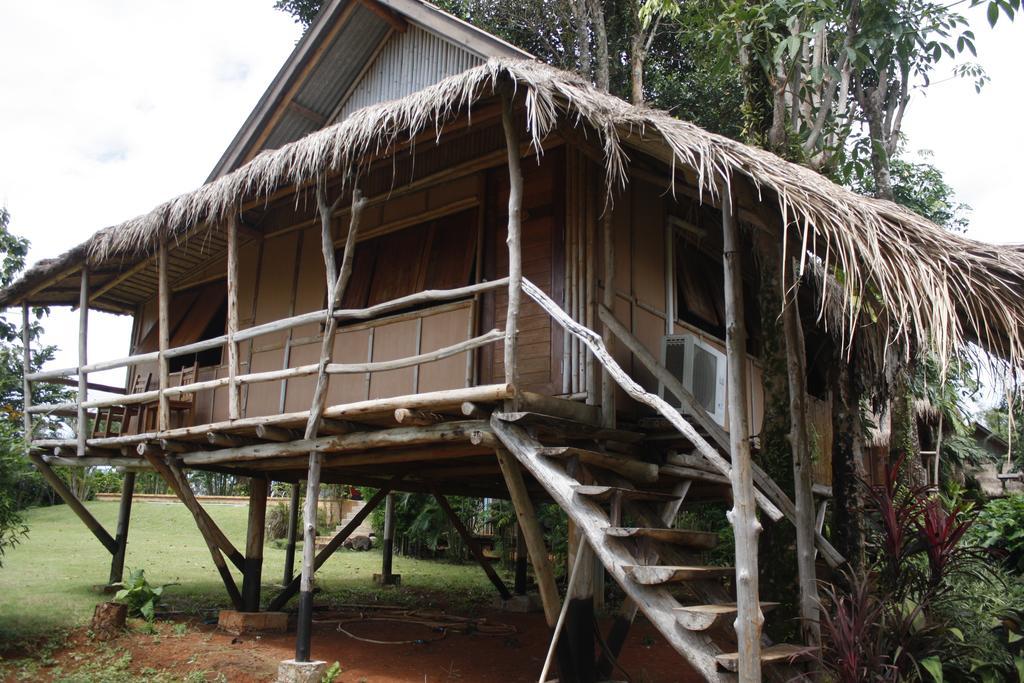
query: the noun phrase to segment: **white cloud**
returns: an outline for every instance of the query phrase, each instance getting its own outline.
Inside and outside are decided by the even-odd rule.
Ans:
[[[184,0],[81,0],[71,3],[5,3],[0,29],[0,200],[10,209],[13,231],[31,238],[30,261],[56,255],[88,238],[95,230],[145,212],[171,196],[200,186],[295,44],[300,30],[289,16],[273,9],[273,0]],[[95,313],[90,316],[90,351],[93,361],[128,354],[129,318]],[[60,346],[59,367],[76,364],[77,313],[54,308],[47,326],[46,342]]]

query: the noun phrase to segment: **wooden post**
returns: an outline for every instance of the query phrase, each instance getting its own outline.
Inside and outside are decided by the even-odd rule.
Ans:
[[[514,112],[510,95],[502,93],[502,119],[506,142],[509,173],[509,187],[507,237],[509,269],[508,300],[504,349],[505,383],[515,385],[517,381],[517,329],[521,295],[522,271],[521,236],[521,211],[523,188],[520,154],[520,136],[514,120]]]
[[[28,456],[44,478],[68,506],[81,520],[112,555],[117,549],[116,541],[90,513],[61,479],[44,461],[40,455],[30,452]]]
[[[784,248],[780,253],[781,264],[783,333],[785,342],[791,428],[790,437],[794,475],[798,580],[802,639],[808,646],[819,646],[820,640],[819,606],[815,565],[816,550],[815,539],[817,529],[813,488],[813,464],[810,450],[806,400],[806,352],[798,302],[799,278],[784,255]]]
[[[381,585],[390,585],[394,582],[393,575],[394,524],[394,494],[389,494],[385,501],[384,526],[384,534],[382,550],[382,565],[380,581]]]
[[[610,202],[606,200],[602,220],[602,230],[604,269],[604,286],[602,300],[603,306],[610,311],[614,311],[615,285],[615,257],[613,225]],[[605,427],[612,429],[616,428],[615,384],[614,380],[606,369],[602,365],[601,381],[602,421]],[[602,328],[602,339],[606,347],[611,350],[613,332],[606,323]]]
[[[87,344],[88,324],[89,278],[88,268],[84,267],[81,272],[79,311],[79,328],[78,351],[79,360],[77,405],[77,455],[81,457],[85,456],[89,428],[88,419],[88,411],[83,404],[88,400],[87,393],[88,387],[87,374],[81,370],[88,362]]]
[[[305,440],[315,438],[318,434],[329,385],[329,376],[326,371],[332,357],[337,321],[332,312],[340,305],[352,271],[359,221],[366,202],[358,187],[353,187],[350,215],[350,223],[341,266],[336,274],[331,217],[341,197],[332,204],[327,204],[325,187],[323,183],[317,185],[317,200],[321,223],[322,248],[326,273],[328,302],[317,379],[305,432]],[[316,528],[321,469],[323,454],[315,450],[309,453],[306,502],[304,512],[302,568],[297,622],[296,661],[309,662],[312,621]]]
[[[737,615],[735,622],[738,644],[738,672],[741,683],[758,683],[761,679],[760,657],[763,616],[760,608],[758,590],[758,537],[761,527],[757,519],[751,462],[749,417],[747,409],[746,339],[741,268],[742,257],[739,229],[733,213],[731,188],[723,183],[722,196],[724,284],[726,321],[726,336],[728,379],[727,383],[731,455],[731,480],[734,508],[727,514],[734,529],[735,540]]]
[[[542,529],[524,481],[521,469],[515,457],[504,449],[497,449],[496,454],[517,515],[517,519],[525,539],[548,626],[553,628],[557,622],[560,609],[560,599]]]
[[[294,563],[297,541],[298,516],[300,492],[300,485],[296,483],[291,486],[291,494],[289,503],[288,524],[288,530],[286,552],[284,563],[283,577],[281,585],[286,586],[294,579]]]
[[[404,475],[400,474],[394,477],[376,493],[352,519],[316,555],[312,565],[313,571],[319,568],[342,544],[348,537],[383,500],[402,479]],[[296,577],[279,593],[270,601],[267,611],[278,611],[300,590],[301,582],[301,577]]]
[[[132,503],[134,491],[136,475],[135,471],[127,471],[124,475],[122,486],[115,540],[116,546],[112,559],[108,585],[112,585],[123,580],[123,573]]]
[[[169,347],[169,304],[170,292],[167,269],[168,254],[166,242],[161,242],[158,251],[158,315],[159,337],[158,369],[159,379],[159,396],[157,420],[157,430],[162,431],[168,429],[170,416],[169,401],[166,391],[169,386],[169,370],[167,354]]]
[[[235,339],[238,328],[238,217],[233,215],[228,221],[227,230],[227,338],[229,382],[228,393],[228,407],[229,419],[234,420],[240,418],[240,397],[237,379],[239,372],[238,344]]]
[[[22,330],[23,352],[23,422],[24,436],[26,444],[31,444],[33,427],[31,414],[29,410],[32,404],[31,383],[28,376],[31,371],[31,342],[30,307],[27,302],[22,305],[22,316],[23,326]]]
[[[260,593],[262,574],[264,536],[267,500],[269,489],[269,480],[265,477],[251,477],[250,481],[245,560],[245,567],[242,592],[243,610],[247,612],[258,612],[260,604]]]
[[[522,528],[517,522],[516,527],[515,566],[515,576],[513,592],[517,595],[526,595],[527,591],[527,571],[528,555],[525,537]]]
[[[219,530],[202,509],[184,474],[178,466],[172,462],[166,462],[156,453],[147,449],[142,455],[177,494],[182,502],[192,514],[225,587],[235,609],[243,611],[243,601],[236,584],[218,545],[217,537]]]
[[[445,496],[434,489],[433,495],[449,519],[456,531],[462,538],[464,542],[487,576],[505,601],[512,597],[508,589],[484,554],[477,540],[451,507]]]

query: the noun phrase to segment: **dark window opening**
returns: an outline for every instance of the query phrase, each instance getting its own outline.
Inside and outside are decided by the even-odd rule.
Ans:
[[[477,248],[477,210],[473,208],[358,242],[353,261],[353,270],[341,304],[342,308],[351,309],[363,308],[392,300],[428,289],[451,289],[472,284]],[[340,264],[344,249],[338,249],[335,260]]]
[[[221,280],[174,293],[169,302],[169,348],[174,348],[224,335],[226,328],[227,302],[226,282]],[[176,372],[197,363],[201,367],[218,366],[222,361],[223,347],[219,346],[199,353],[168,358],[169,372]],[[159,347],[159,328],[155,322],[145,335],[139,345],[138,353],[156,351]]]

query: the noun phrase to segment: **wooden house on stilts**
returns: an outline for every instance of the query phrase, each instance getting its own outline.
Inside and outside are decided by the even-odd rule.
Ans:
[[[854,195],[813,172],[651,109],[634,107],[418,0],[329,0],[203,186],[94,236],[57,259],[40,263],[0,295],[3,307],[59,305],[79,306],[82,334],[79,366],[29,373],[29,383],[77,380],[77,400],[67,405],[27,405],[28,456],[113,556],[112,579],[121,574],[135,471],[158,471],[192,513],[238,611],[281,610],[298,596],[297,660],[309,660],[314,573],[363,518],[359,517],[314,556],[315,508],[320,481],[378,487],[363,516],[396,490],[512,499],[550,626],[567,629],[554,658],[563,681],[607,678],[608,657],[596,662],[589,604],[602,569],[628,596],[607,644],[614,655],[639,611],[707,681],[757,681],[816,643],[815,562],[837,567],[845,561],[822,532],[831,485],[832,397],[824,380],[834,357],[846,357],[868,382],[895,356],[929,350],[943,357],[971,343],[1019,368],[1024,334],[1024,250],[980,244],[950,233],[893,204]],[[757,561],[759,518],[795,524],[805,643],[769,644],[763,637]],[[789,496],[755,463],[765,405],[758,306],[774,300],[787,360],[795,489]],[[268,599],[260,595],[263,521],[270,480],[307,487],[302,568],[288,587]],[[228,472],[251,479],[250,525],[244,549],[235,547],[200,506],[184,473],[191,469]],[[52,466],[121,466],[128,472],[117,534],[106,532],[53,473]],[[680,508],[731,499],[736,568],[704,566],[696,558],[716,541],[709,534],[673,527]],[[561,505],[577,531],[568,596],[559,595],[533,506],[546,499]],[[130,357],[92,362],[84,337],[90,309],[133,316]],[[56,412],[77,417],[74,439],[32,438],[33,416]],[[91,393],[89,373],[127,367],[127,384],[111,399]],[[766,297],[765,262],[780,274]],[[491,571],[498,592],[509,591]]]

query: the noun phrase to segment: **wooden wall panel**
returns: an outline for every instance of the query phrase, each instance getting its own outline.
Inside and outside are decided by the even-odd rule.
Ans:
[[[415,320],[403,320],[376,327],[374,331],[373,350],[373,361],[383,361],[416,355],[416,329],[417,325]],[[370,382],[370,399],[414,393],[414,368],[404,368],[396,370],[372,374]]]
[[[364,327],[356,329],[343,330],[336,335],[333,354],[334,361],[340,363],[353,363],[366,362],[370,360],[370,346],[371,330]],[[328,404],[333,405],[363,400],[369,397],[369,385],[365,374],[351,374],[349,375],[337,375],[332,378],[328,395]],[[373,338],[376,343],[376,335]]]
[[[472,306],[465,306],[426,317],[423,320],[420,352],[427,352],[457,343],[472,336]],[[466,385],[465,380],[468,352],[419,366],[418,391],[425,392],[462,387]]]

